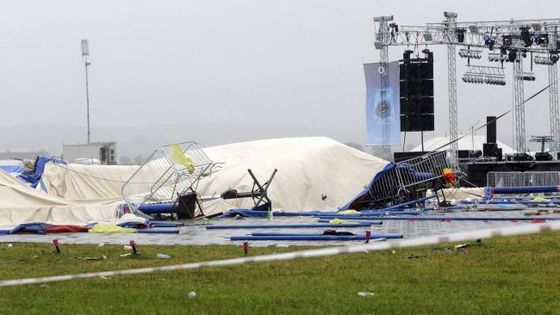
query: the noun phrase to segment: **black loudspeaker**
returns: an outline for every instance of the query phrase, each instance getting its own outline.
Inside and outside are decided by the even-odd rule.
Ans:
[[[497,157],[498,155],[498,148],[496,143],[484,143],[483,146],[483,156],[488,157]]]
[[[400,65],[400,109],[401,131],[430,131],[434,130],[434,100],[433,96],[434,92],[433,71],[433,54],[428,51],[424,52],[427,58],[411,58],[412,51],[405,51],[402,62]]]
[[[487,127],[486,125],[487,137],[486,142],[489,143],[496,143],[497,137],[497,132],[496,117],[494,116],[487,116]]]
[[[535,153],[535,160],[538,161],[549,161],[553,160],[553,156],[548,152],[539,152]]]
[[[186,192],[188,193],[178,196],[178,206],[176,211],[178,219],[193,219],[196,217],[197,195],[195,192]]]

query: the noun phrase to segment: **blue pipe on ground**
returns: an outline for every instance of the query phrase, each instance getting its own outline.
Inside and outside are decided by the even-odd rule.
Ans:
[[[179,233],[179,229],[157,229],[151,228],[153,229],[141,229],[137,230],[137,233],[152,234],[177,234]]]
[[[175,213],[176,211],[176,205],[173,203],[164,203],[160,204],[144,204],[140,205],[138,209],[142,212],[146,214],[150,214],[171,213]]]
[[[356,216],[352,218],[347,217],[343,219],[352,220],[360,220],[361,222],[365,222],[369,220],[377,220],[381,221],[396,220],[425,221],[521,221],[544,220],[560,220],[560,217],[455,217],[433,216],[396,217],[378,217],[370,218],[364,217]],[[330,218],[320,218],[319,221],[320,223],[329,222],[333,219],[329,217]]]
[[[317,236],[231,236],[230,239],[232,241],[362,241],[366,240],[366,235],[346,236],[341,236],[319,235]],[[370,239],[374,239],[371,236]]]
[[[308,233],[273,233],[267,232],[269,233],[251,233],[251,236],[361,236],[365,235],[363,233],[359,235],[330,235],[326,234]],[[404,236],[401,234],[371,234],[371,238],[377,238],[394,239],[401,238]]]
[[[370,222],[357,223],[339,224],[325,224],[321,223],[305,224],[261,224],[229,225],[207,225],[206,228],[209,229],[248,229],[271,228],[343,228],[364,227],[368,227],[372,225],[381,225],[383,222],[375,221]]]

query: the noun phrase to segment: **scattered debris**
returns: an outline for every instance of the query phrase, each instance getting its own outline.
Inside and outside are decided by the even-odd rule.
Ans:
[[[111,278],[104,276],[100,276],[99,278],[103,280],[108,280]]]
[[[359,294],[358,295],[363,297],[374,296],[375,296],[375,293],[367,291],[361,291],[357,293]]]
[[[107,256],[103,255],[102,256],[92,257],[84,257],[82,258],[78,257],[78,259],[85,261],[103,260],[107,260],[108,258]]]
[[[12,242],[11,244],[10,242],[7,246],[10,248],[14,247],[13,246]]]
[[[188,297],[191,299],[194,299],[197,295],[198,294],[194,291],[192,291],[188,293]]]
[[[103,243],[100,243],[99,242],[98,247],[102,247],[106,244]]]
[[[50,288],[50,285],[46,284],[42,284],[41,286],[40,284],[40,287],[45,288]]]
[[[170,259],[171,257],[170,255],[158,253],[157,255],[156,253],[156,258],[161,259]]]

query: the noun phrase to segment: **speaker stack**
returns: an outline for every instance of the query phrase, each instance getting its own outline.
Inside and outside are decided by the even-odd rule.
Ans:
[[[413,132],[420,131],[434,131],[434,97],[433,68],[433,53],[424,49],[425,58],[411,58],[412,51],[408,50],[403,53],[403,59],[400,65],[400,109],[401,131]]]

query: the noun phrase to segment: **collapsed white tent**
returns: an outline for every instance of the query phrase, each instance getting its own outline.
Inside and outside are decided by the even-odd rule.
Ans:
[[[84,204],[76,202],[71,202],[55,197],[46,195],[42,192],[32,188],[18,179],[0,169],[0,226],[13,226],[24,223],[38,222],[51,224],[70,225],[82,225],[92,222],[112,222],[116,220],[117,208],[118,205],[101,203],[91,204]]]
[[[358,193],[388,162],[325,137],[262,140],[217,146],[204,149],[207,155],[215,162],[219,163],[210,176],[202,178],[196,189],[201,196],[218,195],[229,189],[236,189],[241,192],[251,190],[253,182],[247,170],[251,169],[260,181],[266,181],[274,169],[278,169],[278,173],[270,186],[268,193],[274,208],[290,211],[301,211],[323,209],[336,209]],[[0,224],[14,224],[21,220],[26,222],[30,220],[58,224],[85,224],[91,221],[105,222],[115,220],[116,206],[121,202],[121,189],[125,181],[137,170],[138,166],[63,165],[50,163],[46,165],[42,180],[47,188],[47,194],[34,190],[10,175],[3,173],[1,187],[3,187],[0,208]],[[204,212],[208,215],[220,213],[232,208],[252,208],[253,202],[249,199],[239,199],[227,200],[218,199],[204,203]],[[15,213],[25,210],[26,215],[16,217]],[[94,215],[97,210],[99,216]],[[37,215],[31,215],[35,211]]]
[[[308,138],[293,138],[262,140],[210,147],[205,149],[206,154],[215,162],[223,162],[223,166],[210,176],[202,179],[196,191],[202,195],[220,194],[231,187],[240,191],[251,191],[253,182],[247,170],[251,169],[260,181],[265,181],[276,168],[278,172],[271,185],[268,194],[274,208],[289,211],[301,211],[325,209],[337,209],[362,190],[368,183],[388,162],[325,137],[312,137]],[[240,208],[250,208],[254,205],[250,199],[238,199],[236,200],[216,200],[205,205],[204,210],[207,214],[223,212],[233,207]]]

